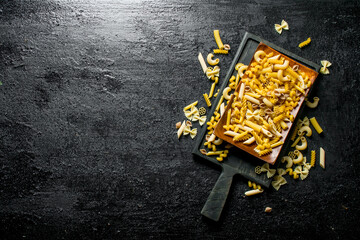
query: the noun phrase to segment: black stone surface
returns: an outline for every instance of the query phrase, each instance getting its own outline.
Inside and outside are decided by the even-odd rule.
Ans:
[[[359,33],[360,1],[178,1],[129,1],[0,0],[0,140],[0,239],[276,239],[319,239],[357,239],[359,234],[359,130]],[[191,152],[194,141],[187,137],[177,140],[175,123],[185,119],[181,108],[198,99],[199,105],[206,106],[201,94],[209,91],[211,83],[203,76],[197,58],[198,52],[207,53],[216,47],[212,32],[219,28],[223,42],[237,49],[246,30],[253,33],[300,56],[317,63],[324,59],[331,61],[330,75],[320,76],[312,94],[321,98],[317,109],[305,109],[303,115],[316,118],[325,131],[321,137],[315,133],[309,142],[309,149],[323,147],[326,151],[326,170],[316,166],[305,181],[290,179],[278,192],[270,188],[260,195],[245,199],[244,193],[248,188],[246,179],[239,177],[234,179],[220,222],[215,223],[202,216],[200,212],[220,173],[217,169],[192,156]],[[221,78],[225,75],[235,53],[231,52],[228,56],[220,56]],[[291,28],[279,35],[273,27],[284,18]],[[313,40],[307,48],[299,49],[296,45],[310,36]],[[268,205],[274,209],[270,214],[263,211]]]

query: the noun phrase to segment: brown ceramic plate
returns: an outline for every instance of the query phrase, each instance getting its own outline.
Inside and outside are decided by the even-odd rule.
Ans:
[[[226,123],[226,119],[227,113],[231,108],[232,103],[234,98],[233,94],[229,103],[226,108],[224,113],[216,127],[214,132],[217,137],[222,139],[231,144],[262,160],[271,164],[274,164],[276,161],[282,148],[285,144],[275,148],[273,150],[270,154],[263,156],[259,156],[257,152],[253,151],[256,146],[256,142],[250,145],[246,145],[241,142],[234,142],[232,137],[225,135],[224,132],[226,131],[223,127]],[[312,83],[311,87],[305,90],[305,96],[301,95],[298,105],[292,110],[291,114],[296,118],[299,111],[304,102],[305,98],[308,94],[316,79],[319,73],[301,64],[281,53],[262,43],[260,43],[257,48],[255,52],[261,50],[268,54],[272,52],[276,55],[279,54],[287,60],[289,61],[289,66],[299,65],[299,70],[303,71],[309,78]],[[288,136],[290,131],[293,123],[289,122],[291,123],[287,123],[288,129],[282,131],[282,142],[288,141]],[[239,83],[235,91],[235,92],[239,92],[240,85]],[[253,56],[249,65],[255,61]],[[243,78],[249,77],[245,74],[244,74]]]

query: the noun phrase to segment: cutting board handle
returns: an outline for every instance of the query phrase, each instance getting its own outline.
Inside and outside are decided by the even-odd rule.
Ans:
[[[219,219],[227,198],[235,172],[228,168],[224,165],[223,167],[224,167],[218,179],[207,200],[201,212],[201,214],[215,221],[218,221]]]

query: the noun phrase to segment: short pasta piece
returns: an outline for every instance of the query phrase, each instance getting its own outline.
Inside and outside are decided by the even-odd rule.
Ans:
[[[207,66],[202,54],[199,52],[198,57],[198,59],[201,65],[203,72],[206,73],[208,67]]]
[[[313,150],[311,152],[311,167],[314,167],[315,166],[316,156],[316,152],[317,151]]]
[[[263,190],[261,189],[256,189],[254,190],[250,190],[245,192],[245,196],[251,196],[259,194],[263,192]]]
[[[310,45],[311,40],[310,36],[308,39],[302,42],[298,45],[300,49],[301,48],[302,48],[308,45],[309,43]]]
[[[219,60],[220,62],[219,58],[213,59],[214,55],[211,53],[210,52],[207,56],[207,62],[211,65],[213,66],[219,64]]]
[[[310,121],[312,125],[319,135],[320,134],[323,132],[323,131],[319,124],[318,123],[315,117],[311,118],[310,117]]]
[[[319,164],[324,170],[325,168],[325,151],[321,146],[320,149],[320,160]]]
[[[289,28],[288,23],[284,20],[282,20],[281,25],[277,24],[275,24],[275,29],[280,35],[282,32],[282,30],[288,30]]]
[[[306,101],[306,106],[310,108],[316,108],[318,104],[320,99],[318,97],[314,97],[313,100],[313,102],[311,102],[307,100]]]
[[[322,60],[321,62],[322,66],[320,70],[320,73],[325,74],[329,74],[328,66],[329,68],[332,64],[328,61],[326,60]]]
[[[220,50],[223,50],[224,48],[224,46],[222,42],[220,37],[219,30],[215,30],[213,31],[214,33],[214,37],[217,45]]]
[[[212,106],[211,105],[211,103],[209,97],[207,93],[206,93],[204,94],[203,94],[205,101],[208,107]]]
[[[213,53],[216,54],[228,54],[228,50],[220,49],[213,49]]]

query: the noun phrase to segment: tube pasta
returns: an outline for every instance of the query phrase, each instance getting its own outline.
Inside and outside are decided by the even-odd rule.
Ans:
[[[220,58],[213,59],[214,55],[211,53],[210,52],[207,56],[207,62],[211,65],[213,66],[218,64],[220,60],[218,59]]]
[[[177,132],[178,140],[182,134],[183,133],[186,126],[185,119],[182,124],[178,130]]]
[[[241,102],[244,95],[245,88],[245,84],[243,83],[242,83],[241,82],[240,89],[238,97],[240,100]]]
[[[322,168],[325,169],[325,151],[321,146],[320,149],[320,159],[319,157],[320,161],[319,163]]]
[[[255,190],[250,190],[245,192],[246,197],[247,196],[251,196],[262,193],[264,191],[261,189],[253,189]]]
[[[286,167],[287,168],[291,168],[293,165],[293,159],[289,156],[284,156],[281,160],[282,164],[283,163],[287,162]]]
[[[213,95],[215,89],[216,83],[214,83],[216,82],[212,83],[211,88],[209,94],[208,98],[209,97],[210,99]]]
[[[321,134],[323,131],[319,124],[318,123],[315,117],[311,118],[310,117],[310,121],[313,127],[314,127],[318,134]]]
[[[238,74],[240,78],[241,77],[242,78],[244,74],[248,67],[247,65],[243,65],[245,66],[241,66],[238,70]]]
[[[220,107],[223,102],[224,97],[222,95],[215,110],[217,113],[219,111]]]
[[[246,93],[244,97],[251,102],[256,104],[259,105],[260,105],[260,101],[257,99],[256,99],[253,97],[247,94]]]
[[[318,97],[314,97],[313,100],[313,102],[311,102],[307,100],[306,101],[306,106],[308,106],[310,108],[316,108],[318,105],[320,99]]]
[[[294,147],[298,150],[305,150],[307,147],[307,142],[305,137],[301,137],[300,139],[302,144],[301,145],[297,145]]]
[[[224,48],[224,46],[222,42],[220,37],[219,30],[215,30],[213,31],[215,40],[217,45],[220,50],[223,50]]]
[[[192,108],[192,107],[197,105],[198,101],[196,101],[190,104],[185,107],[184,108],[183,110],[185,111]]]
[[[230,96],[229,93],[232,89],[230,87],[226,87],[223,91],[223,95],[225,100],[230,100]]]
[[[312,131],[310,127],[308,126],[303,126],[298,130],[298,134],[301,135],[303,135],[304,132],[306,132],[306,136],[309,137],[312,135]]]
[[[199,52],[198,57],[198,59],[201,65],[202,69],[204,73],[205,74],[208,68],[202,54]]]
[[[284,63],[282,64],[274,64],[274,68],[272,69],[277,70],[282,70],[286,69],[289,65],[289,61],[288,60],[284,60]]]
[[[296,164],[297,164],[301,163],[303,159],[303,155],[299,150],[295,150],[294,153],[296,157],[296,158],[293,159],[293,163]]]
[[[254,55],[254,60],[259,63],[263,63],[262,62],[261,56],[262,57],[264,58],[266,55],[266,53],[264,51],[261,50],[257,51]]]

